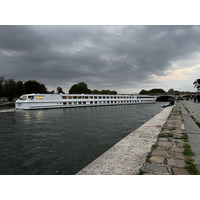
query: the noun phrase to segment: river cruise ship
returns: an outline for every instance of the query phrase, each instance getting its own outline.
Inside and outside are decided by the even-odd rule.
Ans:
[[[155,96],[141,95],[116,95],[84,94],[25,94],[27,95],[22,95],[15,103],[15,108],[18,109],[40,109],[59,108],[74,107],[95,106],[117,105],[134,104],[149,103],[153,103],[157,100]]]

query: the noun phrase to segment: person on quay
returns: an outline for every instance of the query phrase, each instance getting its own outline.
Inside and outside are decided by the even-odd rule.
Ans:
[[[175,102],[173,98],[170,98],[168,99],[170,103],[166,105],[161,105],[162,108],[169,107],[167,106],[172,106],[176,103]]]

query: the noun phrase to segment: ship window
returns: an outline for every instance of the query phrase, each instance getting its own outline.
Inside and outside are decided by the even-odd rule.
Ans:
[[[62,96],[62,99],[67,99],[67,97],[66,96]]]
[[[86,104],[86,102],[83,102],[83,104]]]
[[[90,96],[90,99],[93,99],[93,96]]]
[[[81,96],[78,96],[78,99],[81,99]]]
[[[110,98],[113,99],[112,95]]]
[[[63,102],[63,105],[67,105],[67,102]]]
[[[88,99],[88,96],[85,96],[85,99]]]
[[[27,96],[27,99],[33,100],[34,98],[34,96]]]
[[[106,103],[111,103],[109,101]]]
[[[97,104],[97,101],[94,103]]]
[[[72,96],[68,96],[68,99],[72,99]]]
[[[77,99],[77,96],[73,96],[73,99]]]
[[[100,99],[103,97],[99,96],[99,100]]]
[[[109,99],[109,96],[107,96],[107,99]]]
[[[94,99],[97,99],[97,96],[94,96]]]
[[[90,104],[93,104],[93,102],[90,102]]]
[[[116,99],[116,96],[113,98]]]
[[[78,104],[82,104],[82,102],[78,102]]]
[[[103,96],[103,99],[105,99],[105,96]]]
[[[43,98],[43,96],[37,96],[38,101],[39,100],[42,100]]]
[[[71,102],[67,103],[70,105],[73,103]]]
[[[110,102],[113,103],[113,101]]]

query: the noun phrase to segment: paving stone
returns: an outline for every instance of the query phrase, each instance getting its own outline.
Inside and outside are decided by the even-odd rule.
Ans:
[[[168,138],[164,138],[161,137],[157,140],[163,142],[168,142]]]
[[[181,126],[181,130],[185,130],[185,125],[183,123]]]
[[[173,139],[174,142],[183,143],[184,143],[184,140],[182,139]]]
[[[164,158],[163,157],[153,156],[150,158],[150,162],[155,163],[163,163],[164,162]]]
[[[176,134],[181,134],[185,131],[181,130],[173,130],[173,133]]]
[[[158,145],[161,146],[168,147],[172,147],[172,143],[170,142],[158,142]]]
[[[167,151],[155,150],[153,150],[152,155],[153,156],[159,156],[163,157],[161,156],[165,157],[169,157],[169,153],[168,155]]]
[[[175,176],[176,175],[189,175],[188,171],[186,169],[182,168],[174,168],[172,169]]]
[[[145,165],[145,170],[149,171],[155,174],[162,175],[169,175],[170,174],[167,169],[167,167],[163,166],[165,165],[153,163],[151,164],[147,163],[146,167]]]
[[[183,148],[177,147],[173,147],[169,150],[171,151],[178,152],[182,153],[184,150]]]
[[[182,160],[172,159],[168,159],[167,162],[168,165],[176,167],[185,167],[185,162]]]
[[[185,156],[181,153],[177,153],[177,151],[174,155],[176,156],[176,158],[184,160],[185,158]]]
[[[163,132],[162,130],[162,134],[171,134],[172,132],[168,130],[164,130]]]
[[[182,138],[182,134],[174,134],[174,137],[177,138]]]
[[[183,147],[185,145],[182,143],[176,143],[176,146],[179,147]]]

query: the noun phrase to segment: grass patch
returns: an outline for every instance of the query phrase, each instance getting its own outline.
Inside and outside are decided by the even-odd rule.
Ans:
[[[181,137],[175,137],[175,139],[183,139],[185,141],[183,142],[188,142],[188,136],[186,132],[184,133],[183,134]]]
[[[158,135],[159,139],[160,137],[165,138],[173,137],[174,134],[172,133],[168,133],[166,134],[160,134]]]
[[[189,144],[184,144],[184,150],[183,154],[186,156],[194,156],[194,153],[192,152]]]
[[[176,127],[171,127],[173,128],[169,128],[170,131],[176,130]]]
[[[195,164],[193,163],[193,159],[191,158],[187,158],[185,161],[186,165],[185,169],[188,169],[186,170],[190,173],[188,174],[194,175],[198,175],[199,173],[198,169],[197,169]]]
[[[188,136],[186,132],[185,132],[181,138],[182,139],[184,139],[184,142],[188,142]]]
[[[151,150],[155,150],[157,148],[158,144],[154,144],[153,146],[152,144]]]
[[[142,175],[146,172],[145,171],[144,172],[141,168],[137,175]]]
[[[150,163],[151,154],[149,152],[146,157],[146,162]]]
[[[196,118],[192,115],[189,116],[192,118],[199,128],[200,128],[200,124]]]
[[[171,113],[178,115],[181,115],[183,113],[179,110],[176,110]]]

